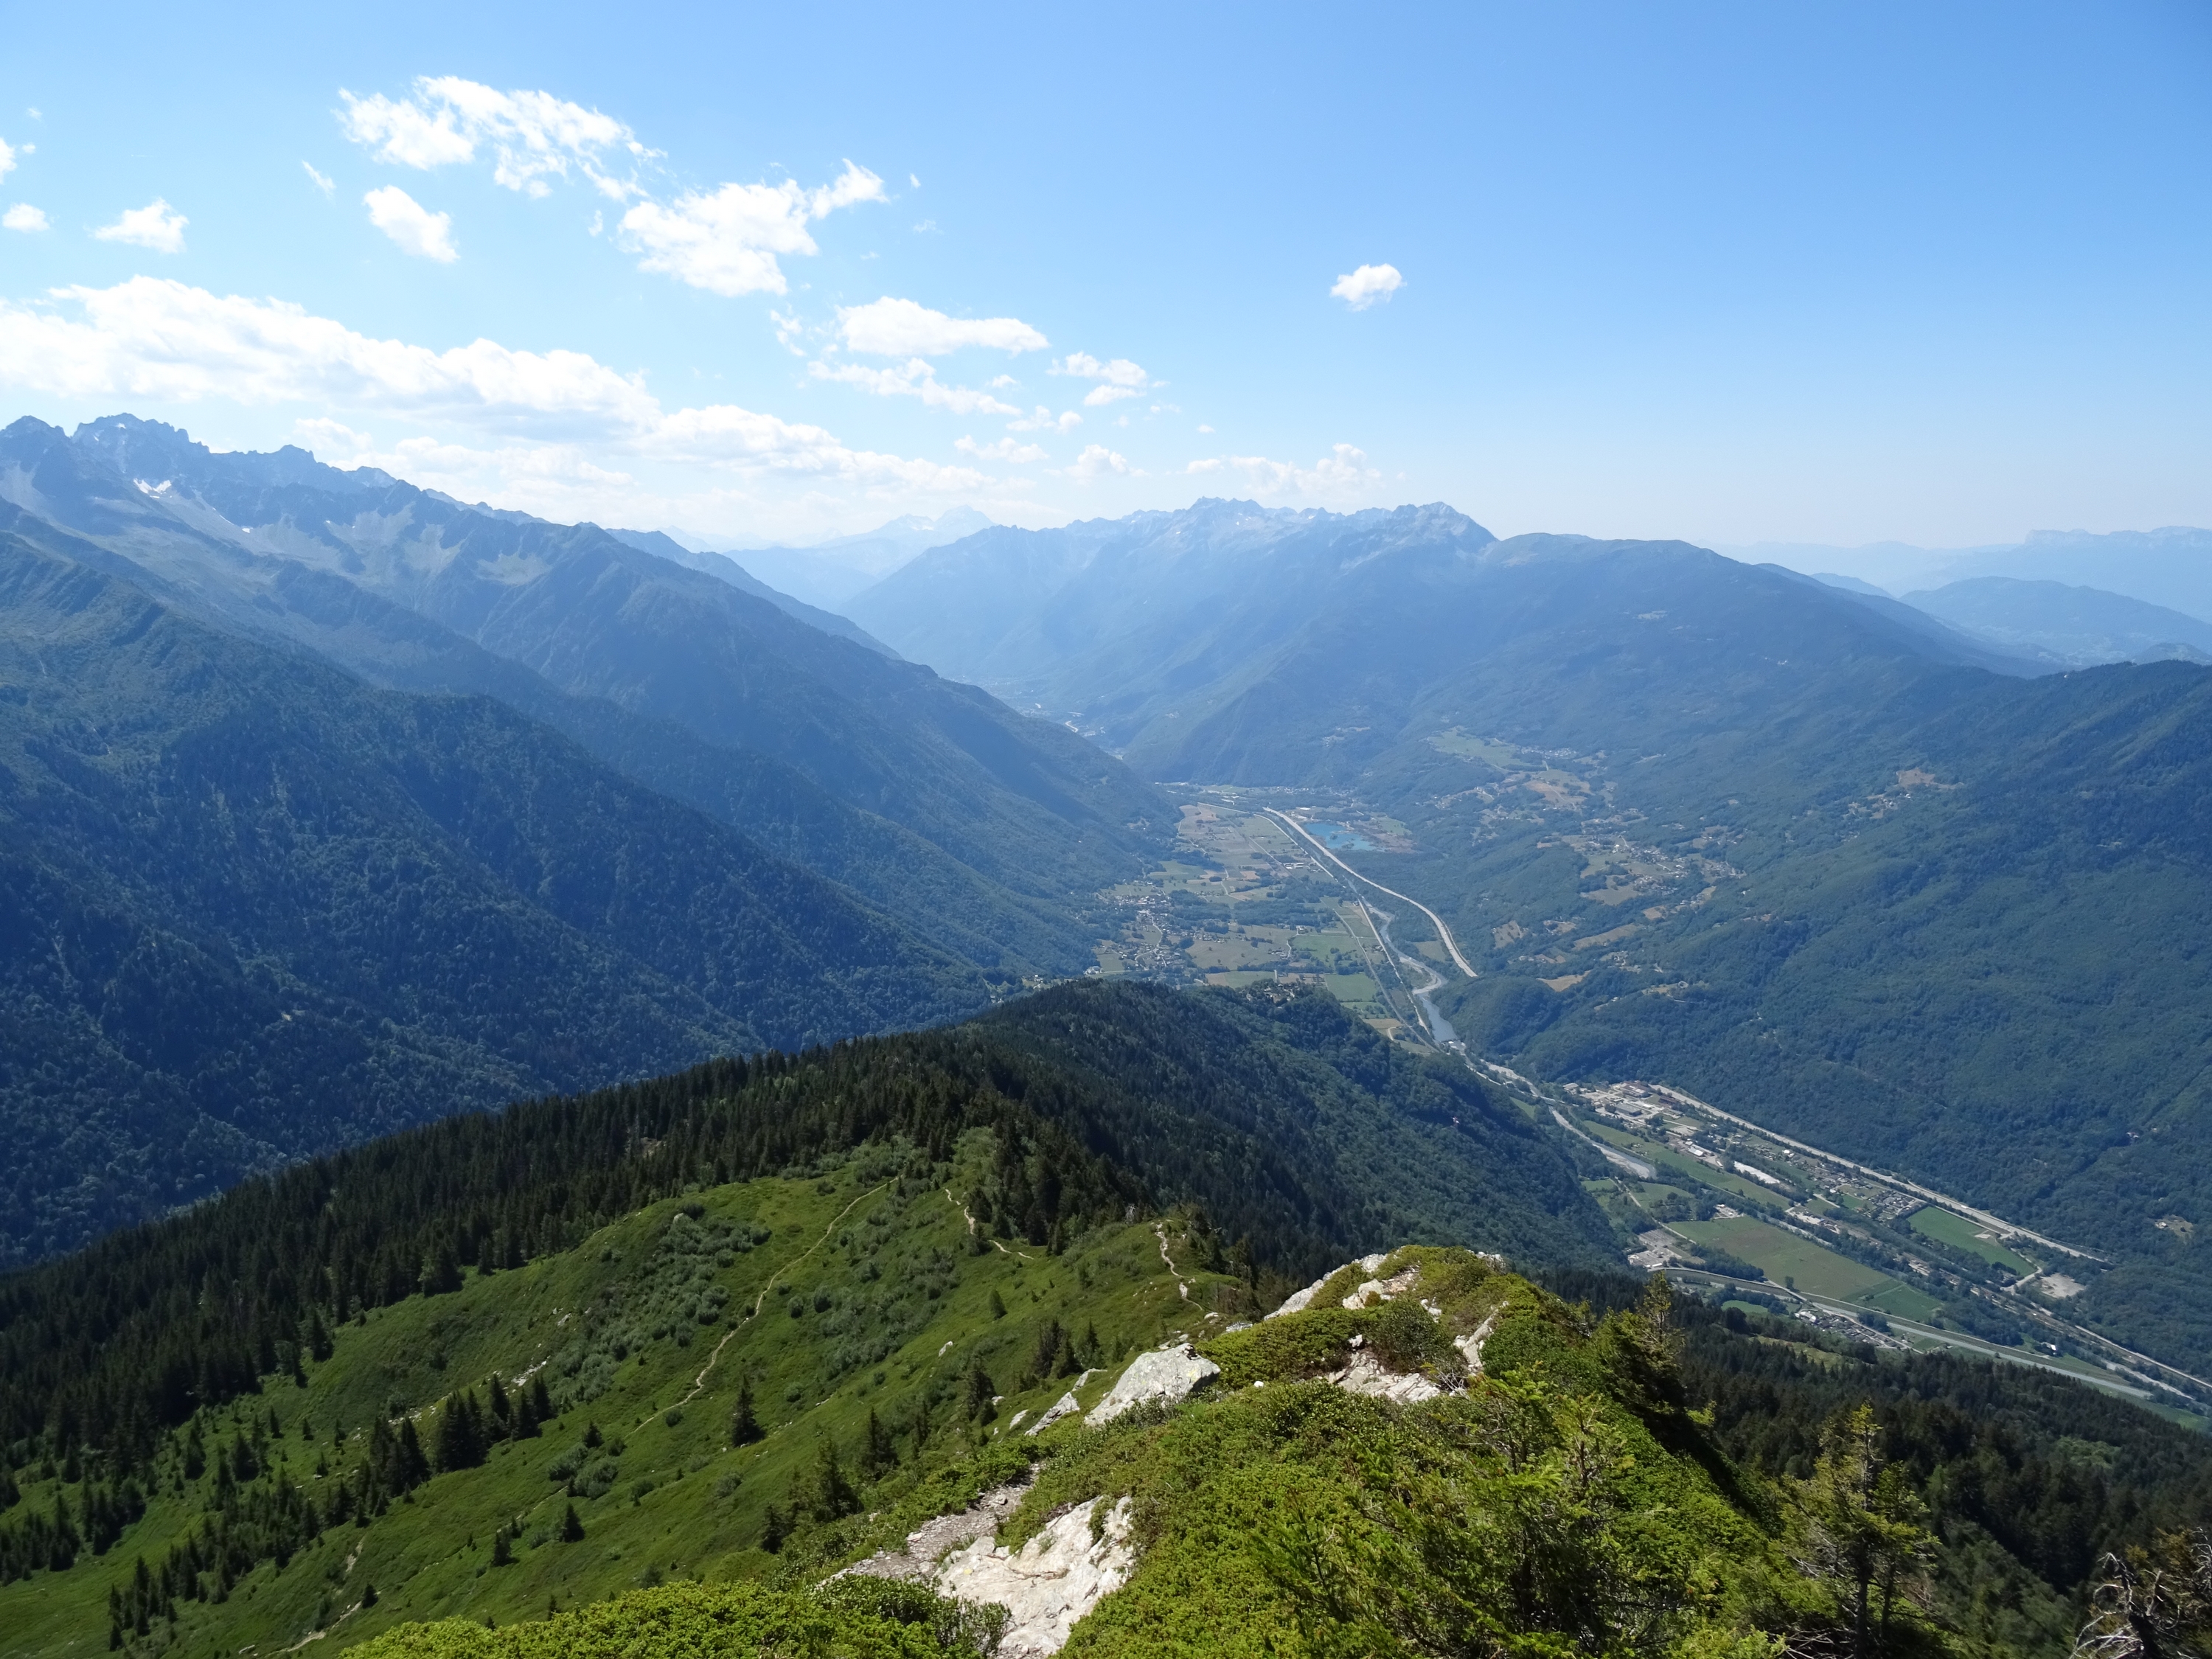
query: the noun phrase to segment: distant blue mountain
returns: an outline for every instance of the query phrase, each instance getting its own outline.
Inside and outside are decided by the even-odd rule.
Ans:
[[[691,550],[663,532],[641,532],[617,529],[607,532],[629,546],[714,577],[743,592],[766,599],[794,617],[824,632],[857,642],[888,655],[896,654],[841,614],[805,602],[761,581],[728,554]]]
[[[1987,575],[1954,582],[1936,589],[1907,593],[1904,601],[1966,633],[2009,648],[2036,650],[2069,665],[2175,659],[2212,663],[2212,622],[2115,592],[2053,581]]]

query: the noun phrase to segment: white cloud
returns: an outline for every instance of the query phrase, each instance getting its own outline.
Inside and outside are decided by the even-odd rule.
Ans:
[[[0,302],[0,382],[71,396],[118,395],[185,401],[220,397],[253,405],[301,400],[334,407],[380,408],[516,427],[572,425],[596,432],[648,427],[659,408],[641,384],[575,352],[515,352],[484,338],[441,353],[398,341],[373,339],[283,301],[222,296],[172,280],[140,276],[105,289],[71,286],[50,291],[62,308]]]
[[[538,198],[550,193],[550,181],[580,174],[606,197],[630,205],[618,226],[620,246],[640,257],[639,267],[726,296],[788,291],[777,257],[818,252],[806,226],[842,206],[889,200],[880,177],[848,160],[834,181],[808,191],[794,182],[723,185],[712,191],[688,191],[665,203],[652,198],[636,170],[662,155],[641,143],[629,127],[613,117],[538,90],[500,91],[459,76],[418,78],[408,97],[341,94],[340,125],[346,136],[389,163],[423,169],[471,161],[484,146],[494,151],[495,182]],[[627,160],[625,172],[612,169],[617,159]]]
[[[215,398],[252,405],[301,402],[325,410],[360,410],[456,422],[482,430],[660,461],[705,463],[741,472],[806,476],[896,489],[938,492],[978,489],[989,481],[975,470],[848,447],[824,429],[726,404],[666,410],[636,377],[625,376],[580,352],[519,352],[484,338],[441,352],[396,340],[374,340],[285,301],[219,295],[173,281],[141,276],[105,289],[76,287],[52,289],[49,306],[0,301],[0,385],[64,397],[192,402]]]
[[[16,167],[18,151],[3,139],[0,139],[0,179],[3,178]],[[24,146],[22,153],[29,153],[32,146]]]
[[[294,435],[319,459],[328,464],[351,467],[362,464],[349,458],[371,453],[375,446],[372,435],[327,417],[303,417],[295,422]]]
[[[1403,284],[1403,277],[1395,266],[1386,264],[1378,265],[1361,264],[1355,271],[1340,276],[1329,291],[1331,295],[1345,301],[1353,311],[1364,310],[1378,301],[1387,301]]]
[[[519,90],[505,93],[459,76],[419,77],[410,97],[396,100],[375,94],[364,100],[342,89],[341,127],[348,139],[374,149],[378,160],[423,170],[473,160],[479,145],[489,144],[495,154],[495,181],[538,198],[550,193],[549,178],[568,179],[572,167],[606,195],[621,201],[636,192],[635,179],[616,178],[605,166],[609,152],[622,151],[640,161],[652,155],[624,123],[543,91]]]
[[[10,230],[27,233],[43,232],[50,228],[50,221],[40,209],[28,204],[17,204],[9,207],[0,217],[0,226]]]
[[[1065,433],[1083,423],[1083,416],[1073,410],[1065,411],[1055,417],[1046,405],[1036,405],[1033,415],[1008,422],[1008,430],[1016,432],[1044,431]]]
[[[1101,382],[1083,398],[1085,407],[1100,407],[1121,399],[1133,398],[1154,386],[1166,383],[1152,380],[1139,366],[1125,358],[1103,362],[1084,352],[1075,352],[1053,365],[1050,373]]]
[[[442,263],[452,263],[459,257],[452,240],[450,214],[428,212],[398,185],[390,185],[371,191],[363,197],[372,223],[406,253]]]
[[[1354,492],[1380,480],[1382,473],[1369,465],[1367,454],[1351,444],[1340,443],[1309,469],[1262,457],[1235,456],[1207,458],[1192,461],[1183,469],[1188,475],[1206,475],[1233,470],[1243,474],[1255,494],[1279,497],[1290,495],[1335,496]]]
[[[787,293],[787,284],[775,257],[780,254],[813,254],[818,250],[806,226],[841,207],[886,198],[878,176],[848,161],[838,179],[809,191],[789,179],[775,185],[726,184],[711,194],[688,192],[667,205],[647,200],[630,209],[622,220],[623,245],[641,255],[640,270],[672,275],[687,284],[732,297],[756,292]]]
[[[817,360],[808,366],[811,378],[860,386],[878,396],[915,396],[928,407],[945,409],[958,414],[981,413],[1019,416],[1019,410],[994,398],[987,391],[944,386],[936,380],[933,365],[917,356],[900,368],[874,368],[855,364],[833,364]]]
[[[114,223],[94,231],[96,239],[132,244],[165,253],[179,252],[184,247],[183,232],[189,222],[185,216],[173,210],[163,198],[157,198],[144,208],[124,211]]]
[[[313,164],[303,160],[301,165],[313,183],[326,198],[334,195],[335,183],[333,179],[321,173]]]
[[[1084,449],[1075,462],[1063,471],[1065,476],[1079,481],[1089,481],[1109,474],[1130,476],[1138,474],[1124,457],[1102,445],[1091,444]]]
[[[963,435],[955,442],[955,449],[980,459],[1018,464],[1030,464],[1048,459],[1048,452],[1037,445],[1020,443],[1010,437],[979,445],[973,437]]]
[[[351,453],[350,465],[374,465],[414,482],[454,494],[481,494],[487,487],[511,489],[533,483],[532,497],[543,501],[558,496],[560,486],[582,486],[595,490],[634,483],[633,474],[599,466],[578,446],[555,444],[514,444],[487,450],[420,436],[401,440],[388,451],[361,447]]]
[[[1015,318],[956,319],[910,301],[886,296],[862,306],[838,308],[838,330],[846,347],[869,355],[889,356],[934,356],[971,347],[1000,349],[1012,354],[1045,349],[1050,343],[1038,330]]]
[[[1212,426],[1207,423],[1201,423],[1197,426],[1196,430],[1199,434],[1212,434],[1215,429]]]

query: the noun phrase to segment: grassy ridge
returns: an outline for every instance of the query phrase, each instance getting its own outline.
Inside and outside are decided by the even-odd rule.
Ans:
[[[1138,986],[1065,987],[963,1027],[711,1065],[647,1084],[451,1120],[240,1187],[218,1202],[0,1283],[0,1435],[64,1452],[82,1441],[106,1447],[128,1468],[195,1407],[222,1402],[312,1343],[312,1328],[398,1303],[471,1266],[507,1268],[572,1246],[607,1222],[684,1188],[769,1174],[881,1138],[903,1136],[941,1161],[968,1130],[990,1128],[1000,1162],[964,1200],[994,1232],[1049,1249],[1096,1223],[1187,1199],[1220,1208],[1213,1263],[1284,1283],[1401,1237],[1455,1239],[1539,1257],[1590,1257],[1606,1225],[1551,1146],[1465,1073],[1401,1057],[1316,993],[1277,999],[1272,990],[1187,997]]]
[[[1033,1375],[1041,1339],[1055,1329],[1100,1360],[1153,1344],[1173,1328],[1200,1334],[1250,1304],[1240,1281],[1195,1267],[1196,1246],[1172,1234],[1170,1269],[1153,1227],[1142,1222],[1097,1229],[1059,1256],[972,1234],[955,1193],[987,1184],[995,1153],[986,1133],[936,1167],[908,1149],[877,1148],[801,1178],[757,1180],[659,1201],[593,1235],[579,1249],[370,1313],[335,1332],[331,1358],[307,1364],[305,1388],[273,1376],[263,1392],[196,1417],[154,1460],[147,1514],[108,1554],[0,1587],[0,1620],[12,1651],[105,1645],[108,1589],[208,1524],[216,1474],[183,1475],[191,1430],[210,1449],[261,1438],[265,1484],[289,1481],[326,1508],[365,1456],[368,1425],[384,1416],[409,1420],[434,1456],[449,1396],[529,1376],[545,1377],[559,1414],[532,1437],[500,1442],[480,1466],[435,1474],[376,1516],[337,1522],[279,1567],[270,1559],[237,1576],[223,1601],[179,1601],[179,1639],[192,1652],[301,1636],[325,1620],[348,1643],[404,1621],[456,1615],[506,1624],[670,1577],[770,1574],[778,1562],[761,1549],[769,1509],[809,1510],[825,1445],[878,1507],[921,1483],[922,1467],[960,1458],[1019,1410],[1041,1411],[1072,1379]],[[32,1480],[10,1521],[82,1497],[82,1485]],[[763,1437],[733,1447],[731,1420],[741,1385],[750,1391]],[[896,1448],[890,1468],[867,1465],[869,1413]],[[688,1242],[764,1233],[760,1244],[701,1253]],[[992,1382],[981,1411],[969,1413],[969,1377],[979,1367]],[[491,1565],[501,1528],[510,1534],[513,1565]],[[569,1543],[558,1534],[572,1505],[586,1536]],[[600,1444],[575,1457],[592,1424]]]

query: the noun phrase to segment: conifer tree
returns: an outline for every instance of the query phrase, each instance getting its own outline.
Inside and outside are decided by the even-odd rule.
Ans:
[[[559,1533],[560,1540],[565,1542],[580,1542],[585,1537],[585,1530],[572,1502],[566,1506]]]
[[[1863,1405],[1832,1420],[1822,1434],[1822,1452],[1811,1478],[1798,1486],[1800,1511],[1793,1553],[1808,1577],[1827,1586],[1838,1599],[1839,1614],[1848,1624],[1854,1659],[1868,1659],[1886,1637],[1897,1599],[1911,1587],[1931,1547],[1926,1510],[1901,1466],[1888,1463],[1882,1455],[1882,1432],[1869,1405]]]
[[[730,1434],[732,1447],[740,1447],[755,1443],[763,1437],[763,1431],[757,1418],[750,1378],[741,1378],[739,1392],[732,1415]]]
[[[436,1443],[436,1466],[440,1473],[477,1467],[484,1462],[488,1452],[488,1435],[483,1412],[472,1389],[448,1398],[441,1416]]]
[[[979,1361],[972,1364],[965,1379],[965,1413],[971,1421],[988,1423],[996,1416],[994,1399],[998,1389]]]
[[[429,1473],[428,1464],[412,1420],[403,1419],[397,1437],[395,1465],[399,1479],[397,1491],[404,1492],[422,1483]]]
[[[896,1443],[889,1431],[882,1425],[876,1411],[872,1407],[867,1416],[860,1468],[865,1477],[872,1480],[878,1480],[897,1464],[897,1452]]]
[[[844,1469],[834,1438],[825,1433],[817,1442],[815,1467],[812,1474],[812,1510],[817,1519],[827,1522],[859,1511],[861,1502]]]

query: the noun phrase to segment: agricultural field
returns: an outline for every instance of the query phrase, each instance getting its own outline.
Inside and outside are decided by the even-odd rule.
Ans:
[[[1430,975],[1401,966],[1391,947],[1446,965],[1449,957],[1424,917],[1354,882],[1261,807],[1281,793],[1285,806],[1306,811],[1304,795],[1223,788],[1197,792],[1183,805],[1176,854],[1141,880],[1123,884],[1103,895],[1124,917],[1119,937],[1098,941],[1095,975],[1133,974],[1176,983],[1237,987],[1265,980],[1300,980],[1319,984],[1347,1009],[1395,1039],[1427,1041],[1409,992]],[[1316,833],[1363,849],[1410,848],[1405,824],[1338,803],[1311,810]],[[1394,933],[1387,944],[1376,927],[1376,905],[1389,906],[1380,919]]]
[[[1908,1224],[1915,1232],[1957,1249],[1978,1256],[2017,1276],[2025,1276],[2037,1270],[2036,1265],[2003,1243],[2001,1238],[1978,1224],[1937,1206],[1929,1206],[1911,1214]]]
[[[1674,1231],[1699,1244],[1708,1244],[1759,1267],[1773,1283],[1809,1294],[1917,1320],[1929,1318],[1939,1310],[1935,1298],[1897,1279],[1762,1220],[1747,1216],[1674,1224]]]

